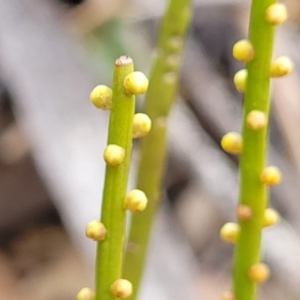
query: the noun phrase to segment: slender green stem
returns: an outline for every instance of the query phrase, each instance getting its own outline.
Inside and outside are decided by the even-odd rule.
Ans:
[[[253,217],[246,221],[240,221],[241,232],[236,248],[234,260],[233,283],[236,300],[254,300],[256,297],[256,284],[251,281],[248,276],[248,271],[252,265],[260,262],[261,249],[261,236],[264,212],[268,201],[268,190],[259,180],[260,174],[265,166],[266,159],[268,132],[267,127],[259,131],[254,131],[247,128],[245,120],[245,116],[252,110],[259,110],[269,115],[270,99],[270,67],[272,55],[274,32],[274,27],[267,23],[264,19],[264,14],[267,7],[277,1],[275,0],[253,0],[251,10],[249,39],[253,46],[255,52],[253,60],[247,64],[248,75],[247,84],[244,100],[243,147],[240,164],[240,203],[250,206],[252,210]]]
[[[106,240],[98,242],[96,268],[96,295],[95,300],[114,300],[118,299],[109,292],[111,286],[113,282],[121,277],[124,246],[124,233],[126,214],[124,207],[124,201],[126,193],[129,167],[132,145],[132,130],[135,101],[135,97],[126,95],[124,92],[123,83],[125,76],[133,72],[133,64],[130,58],[124,56],[116,60],[114,75],[113,90],[113,100],[109,124],[108,145],[114,144],[122,147],[125,151],[125,157],[120,166],[113,166],[107,165],[106,170],[105,182],[103,196],[103,203],[101,220],[107,230]]]
[[[145,264],[148,246],[153,222],[157,206],[161,197],[161,183],[164,169],[166,154],[166,140],[167,118],[177,92],[178,75],[181,60],[181,56],[185,35],[190,22],[191,14],[191,0],[171,0],[161,25],[157,55],[150,77],[150,85],[146,96],[145,111],[152,120],[152,129],[148,136],[141,141],[141,153],[138,174],[137,188],[145,192],[149,200],[147,208],[144,212],[134,215],[133,216],[125,260],[124,271],[124,277],[132,282],[134,289],[133,295],[128,299],[137,299],[138,292]]]

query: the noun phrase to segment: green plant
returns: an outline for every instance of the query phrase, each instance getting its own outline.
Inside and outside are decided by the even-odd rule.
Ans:
[[[135,106],[135,95],[143,93],[147,90],[148,84],[147,78],[140,72],[133,72],[133,63],[130,57],[122,56],[115,61],[115,67],[113,85],[113,90],[105,86],[99,85],[91,92],[91,101],[98,108],[111,110],[110,115],[108,138],[108,144],[104,152],[103,156],[106,163],[106,171],[103,195],[103,202],[101,216],[101,222],[97,221],[92,221],[87,225],[86,232],[87,236],[97,241],[98,245],[97,249],[96,268],[95,293],[85,287],[78,295],[79,300],[95,299],[96,300],[114,300],[127,297],[132,293],[132,285],[129,281],[122,278],[122,270],[125,233],[126,209],[137,211],[141,211],[146,207],[147,199],[144,193],[138,190],[133,190],[126,196],[127,185],[133,136],[139,135],[136,132],[136,127],[145,129],[145,118],[135,118],[134,114]],[[151,125],[148,120],[146,128],[143,132],[144,136],[150,129]]]
[[[185,35],[191,18],[191,0],[171,0],[162,22],[159,38],[157,55],[151,72],[149,89],[146,97],[144,110],[147,114],[134,114],[134,95],[144,93],[148,86],[146,77],[141,72],[133,72],[133,64],[129,57],[121,57],[116,61],[113,91],[104,86],[95,87],[90,97],[97,108],[111,109],[108,141],[108,145],[104,152],[104,158],[107,163],[101,222],[92,220],[87,226],[86,235],[98,242],[96,269],[96,289],[95,293],[85,287],[78,295],[78,300],[114,300],[121,298],[137,299],[147,255],[147,251],[156,210],[161,196],[161,184],[166,156],[167,119],[176,95],[178,84],[178,77]],[[237,208],[238,223],[226,223],[219,234],[225,241],[236,244],[233,273],[233,290],[223,293],[222,300],[256,300],[256,285],[266,280],[270,274],[269,266],[261,262],[261,240],[262,228],[276,224],[280,217],[275,210],[268,208],[268,186],[278,184],[281,179],[281,172],[274,166],[266,167],[267,144],[270,103],[270,78],[285,76],[292,71],[292,62],[286,57],[280,57],[271,63],[274,37],[274,27],[284,22],[287,17],[285,6],[274,0],[252,0],[249,37],[236,43],[233,48],[233,56],[238,60],[246,63],[246,68],[239,71],[234,78],[234,83],[238,91],[245,93],[244,98],[244,112],[242,136],[232,131],[224,136],[221,142],[223,149],[230,154],[240,154],[240,202]],[[126,196],[126,189],[132,143],[132,138],[145,137],[141,143],[141,151],[137,179],[137,189],[130,191]],[[126,209],[134,213],[132,220],[125,258],[123,263],[124,237]],[[151,133],[147,136],[152,123]],[[147,210],[143,211],[148,203]]]
[[[233,48],[233,54],[235,58],[246,63],[246,70],[236,76],[234,82],[239,91],[245,91],[244,100],[244,113],[242,135],[243,148],[240,160],[240,199],[237,211],[237,217],[239,221],[238,228],[226,226],[221,230],[221,238],[236,242],[233,272],[233,292],[226,292],[221,299],[252,300],[256,299],[257,284],[266,280],[270,273],[269,267],[261,262],[261,238],[263,226],[274,224],[278,218],[276,211],[271,217],[270,210],[266,210],[268,203],[268,186],[278,184],[281,178],[280,171],[275,167],[266,167],[269,113],[270,109],[270,77],[278,77],[286,75],[292,70],[292,63],[286,58],[275,60],[271,65],[274,35],[274,26],[283,23],[287,17],[286,7],[274,0],[252,0],[249,33],[249,40],[243,40],[235,44]],[[222,145],[225,151],[231,152]]]

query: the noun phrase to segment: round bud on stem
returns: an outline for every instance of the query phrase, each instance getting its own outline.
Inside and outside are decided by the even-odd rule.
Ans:
[[[219,300],[235,300],[235,296],[234,296],[233,292],[229,291],[225,291],[221,296],[221,299]]]
[[[132,72],[126,76],[123,83],[124,89],[126,94],[132,95],[136,95],[143,94],[147,91],[148,85],[149,83],[147,77],[141,72]]]
[[[292,60],[289,57],[283,56],[276,59],[271,63],[270,74],[271,77],[283,77],[289,75],[293,70],[293,64]]]
[[[252,210],[250,206],[242,204],[240,204],[239,206],[238,204],[237,211],[237,218],[241,221],[245,221],[251,219],[252,215]]]
[[[143,113],[138,113],[134,115],[133,122],[133,138],[139,138],[144,137],[150,132],[152,123],[151,120],[148,115],[147,115]]]
[[[132,190],[127,194],[127,195],[125,199],[125,209],[127,209],[134,213],[136,212],[140,212],[144,210],[145,210],[146,206],[147,206],[148,200],[144,192],[140,190],[136,189]]]
[[[270,276],[270,270],[268,266],[266,264],[262,263],[259,263],[252,266],[251,267],[248,272],[248,277],[249,275],[250,280],[256,283],[261,283],[267,280]]]
[[[267,126],[268,121],[267,116],[264,112],[257,110],[253,110],[247,114],[246,119],[246,125],[250,130],[257,131],[261,130]]]
[[[169,51],[172,52],[178,53],[182,47],[183,43],[183,40],[181,36],[172,36],[167,42],[167,46]]]
[[[119,146],[114,144],[111,144],[106,147],[106,148],[103,155],[105,161],[109,166],[116,167],[120,165],[123,161],[125,156],[125,149]]]
[[[266,9],[264,17],[265,19],[269,24],[274,26],[279,25],[283,23],[287,20],[288,16],[288,14],[286,6],[282,3],[275,3],[271,5]]]
[[[132,293],[132,283],[125,279],[118,279],[111,285],[110,290],[111,292],[115,297],[123,299],[124,298],[128,298]]]
[[[240,134],[235,132],[230,132],[223,136],[223,137],[221,141],[221,146],[225,152],[232,154],[241,154],[242,152],[242,138]]]
[[[177,70],[178,67],[180,63],[180,56],[176,54],[171,54],[167,56],[165,60],[166,66],[167,67],[169,71],[173,71]]]
[[[240,228],[238,224],[231,222],[227,222],[229,223],[224,224],[220,231],[220,237],[223,241],[234,244],[236,243],[239,237],[240,232]]]
[[[279,184],[281,182],[282,176],[280,170],[275,166],[267,166],[262,172],[260,176],[260,182],[266,185],[271,186]]]
[[[233,57],[237,60],[243,62],[248,62],[252,60],[254,56],[254,49],[252,45],[249,40],[243,39],[245,40],[241,40],[234,44],[233,49]]]
[[[263,226],[265,227],[269,227],[277,224],[280,220],[280,216],[277,211],[271,208],[267,208],[264,213]]]
[[[88,223],[86,227],[86,236],[96,241],[100,241],[105,239],[106,232],[107,232],[105,227],[104,224],[96,220],[93,220]]]
[[[77,300],[93,300],[95,299],[95,295],[93,291],[89,288],[85,287],[86,288],[81,289],[79,293],[77,295]]]
[[[238,91],[242,93],[245,92],[246,88],[247,80],[248,73],[246,69],[243,69],[239,71],[234,75],[233,81],[235,86],[237,90]]]
[[[90,99],[91,101],[97,108],[105,110],[111,109],[112,105],[112,89],[104,85],[97,85],[92,91],[90,95]]]

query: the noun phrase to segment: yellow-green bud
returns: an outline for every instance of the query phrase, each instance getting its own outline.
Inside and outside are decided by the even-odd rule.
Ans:
[[[134,213],[136,212],[140,212],[144,210],[145,210],[146,206],[147,206],[148,200],[144,192],[140,190],[136,189],[132,190],[127,194],[127,195],[125,199],[125,209],[127,209]]]
[[[177,76],[175,72],[168,72],[164,74],[163,77],[163,82],[168,85],[174,84],[176,82],[177,78]]]
[[[112,105],[112,89],[104,85],[97,85],[92,91],[90,95],[90,99],[91,101],[97,108],[105,110],[111,109]]]
[[[252,281],[256,283],[261,283],[267,280],[270,276],[270,270],[268,266],[266,264],[262,263],[258,263],[250,267],[249,272],[248,270],[248,275],[251,281]]]
[[[234,296],[233,292],[229,291],[225,291],[221,296],[221,299],[219,300],[235,300],[235,296]]]
[[[77,300],[93,300],[95,299],[95,295],[93,291],[89,288],[85,287],[86,288],[81,289],[79,293],[77,295]]]
[[[183,41],[182,37],[178,36],[174,36],[170,38],[167,43],[167,48],[168,46],[169,51],[178,53],[178,52],[182,46],[183,45]]]
[[[241,221],[245,221],[251,219],[252,215],[252,210],[250,206],[242,204],[240,204],[239,206],[238,204],[237,211],[237,218]]]
[[[241,40],[234,44],[233,49],[233,57],[237,60],[243,62],[248,62],[252,60],[254,56],[254,49],[252,45],[249,40],[243,39],[245,40]]]
[[[277,211],[271,208],[267,208],[264,213],[263,225],[264,227],[268,227],[272,226],[276,224],[280,221],[280,216]]]
[[[220,237],[223,241],[234,244],[236,243],[239,237],[240,232],[240,228],[238,224],[237,223],[229,222],[225,224],[224,224],[220,231]]]
[[[176,54],[172,54],[168,55],[165,59],[166,65],[168,69],[169,70],[173,71],[177,70],[178,67],[180,62],[180,56]]]
[[[287,20],[288,16],[288,14],[286,6],[282,3],[274,3],[267,8],[264,15],[265,19],[269,24],[274,26],[279,25],[283,23]]]
[[[223,136],[223,137],[221,141],[221,146],[225,152],[232,154],[241,154],[242,152],[243,145],[242,140],[242,138],[240,134],[235,132],[230,132]]]
[[[131,95],[135,95],[144,94],[147,90],[149,82],[148,81],[147,77],[141,72],[136,71],[129,74],[125,77],[123,84],[125,93]]]
[[[246,88],[248,72],[246,69],[241,69],[243,70],[239,70],[234,76],[233,81],[235,86],[237,90],[238,91],[242,93],[245,92]]]
[[[133,122],[133,138],[139,138],[144,137],[150,132],[152,123],[151,120],[148,115],[147,115],[143,113],[138,113],[134,115]]]
[[[131,282],[125,279],[118,279],[111,285],[110,290],[111,292],[115,297],[123,299],[124,298],[128,298],[132,293],[132,286]]]
[[[269,166],[265,168],[264,169],[260,176],[260,182],[266,185],[271,186],[279,184],[281,182],[282,176],[280,170],[275,166]]]
[[[283,77],[288,75],[292,72],[294,67],[293,63],[289,57],[283,56],[276,59],[271,63],[270,74],[271,77]]]
[[[258,131],[261,130],[267,126],[268,121],[267,116],[264,112],[257,110],[253,110],[247,114],[246,119],[246,126],[250,129],[254,131]]]
[[[88,223],[86,227],[86,236],[96,241],[100,241],[105,239],[106,232],[107,232],[105,227],[104,224],[96,220],[93,220]]]
[[[103,155],[105,161],[109,166],[116,167],[120,165],[123,161],[125,156],[125,149],[119,146],[114,144],[111,144],[106,147],[106,148]]]

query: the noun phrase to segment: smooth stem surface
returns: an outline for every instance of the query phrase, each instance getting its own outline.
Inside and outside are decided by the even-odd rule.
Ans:
[[[96,295],[95,300],[116,300],[117,298],[110,294],[109,290],[111,285],[116,279],[121,278],[123,253],[124,251],[124,234],[126,214],[124,207],[124,203],[127,187],[128,175],[132,144],[132,131],[135,102],[135,97],[124,94],[123,89],[123,81],[125,76],[133,72],[133,64],[131,59],[124,56],[116,60],[114,75],[113,90],[113,102],[110,117],[109,125],[108,144],[115,144],[125,148],[125,158],[122,164],[118,167],[107,166],[103,196],[103,203],[101,220],[108,231],[105,240],[98,243],[96,269]]]
[[[254,48],[255,54],[253,60],[247,64],[248,73],[247,88],[245,93],[244,102],[243,143],[243,152],[241,156],[240,167],[240,203],[248,205],[252,208],[253,217],[249,220],[240,222],[241,230],[239,241],[236,246],[234,261],[234,278],[233,287],[236,300],[252,300],[256,299],[256,285],[248,277],[248,270],[254,264],[260,262],[261,249],[261,235],[263,220],[263,215],[267,204],[268,192],[266,187],[260,183],[259,177],[261,172],[265,166],[266,161],[267,143],[268,135],[267,128],[260,131],[252,131],[245,126],[245,115],[254,109],[264,111],[268,116],[270,104],[270,66],[272,55],[274,32],[274,28],[264,20],[264,13],[267,7],[277,1],[271,0],[253,0],[251,9],[249,38]]]
[[[133,294],[129,299],[137,299],[137,296],[145,265],[148,245],[157,206],[161,197],[161,183],[163,175],[166,156],[166,141],[167,119],[170,110],[176,95],[177,90],[178,76],[184,39],[188,27],[190,22],[191,12],[191,0],[172,0],[170,3],[161,25],[157,55],[150,77],[150,85],[146,96],[145,111],[152,120],[152,128],[148,136],[142,139],[141,144],[141,153],[138,173],[137,176],[137,188],[145,192],[149,200],[147,208],[144,212],[133,215],[127,250],[126,253],[124,269],[124,277],[132,282],[134,290]]]

